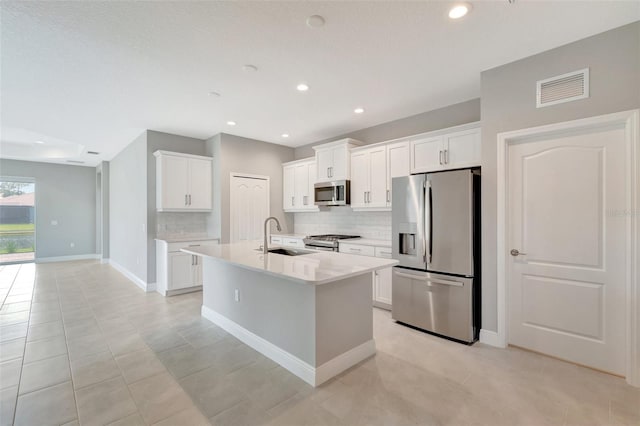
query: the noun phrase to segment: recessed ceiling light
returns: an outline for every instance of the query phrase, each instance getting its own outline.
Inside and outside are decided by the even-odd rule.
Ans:
[[[354,113],[359,114],[360,114],[364,112],[364,109],[360,107],[359,107],[355,109],[354,108]]]
[[[244,72],[251,73],[256,72],[258,69],[255,65],[247,64],[242,67],[242,68]]]
[[[219,97],[222,95],[218,92],[214,91],[210,91],[208,94],[209,96],[214,97]]]
[[[289,136],[289,134],[285,133],[284,132],[281,136],[284,138],[288,138]]]
[[[471,5],[468,3],[462,3],[454,5],[450,10],[448,15],[452,19],[458,19],[464,17],[471,9]]]
[[[301,83],[297,85],[297,90],[300,91],[308,91],[309,87],[308,85],[304,83]]]
[[[43,144],[46,142],[39,140],[37,140],[33,143],[38,144]]]
[[[312,28],[316,28],[324,26],[325,22],[325,18],[319,15],[312,15],[307,18],[306,22],[307,26],[311,27]]]
[[[237,123],[234,121],[227,121],[227,125],[231,126],[235,126]]]

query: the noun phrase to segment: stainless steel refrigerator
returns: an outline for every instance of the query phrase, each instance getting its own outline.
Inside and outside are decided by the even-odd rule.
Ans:
[[[480,327],[480,170],[476,168],[430,173],[392,179],[392,244],[393,256],[400,264],[394,268],[392,286],[392,317],[397,321],[463,342],[471,343],[477,340]]]

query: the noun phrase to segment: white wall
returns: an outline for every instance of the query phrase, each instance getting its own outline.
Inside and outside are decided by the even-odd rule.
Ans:
[[[496,297],[497,253],[496,142],[498,133],[631,109],[640,108],[640,22],[637,22],[496,68],[483,72],[481,78],[482,144],[482,256],[482,328],[492,330],[497,330],[497,302]],[[588,67],[590,71],[590,97],[582,100],[536,109],[536,81]]]
[[[0,177],[27,177],[35,179],[36,187],[36,259],[52,257],[85,255],[96,254],[96,203],[95,168],[89,167],[0,159]],[[57,221],[57,225],[51,225],[52,220]]]

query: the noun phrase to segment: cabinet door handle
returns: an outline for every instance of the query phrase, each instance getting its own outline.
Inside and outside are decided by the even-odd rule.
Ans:
[[[390,201],[390,190],[387,190],[386,193],[386,202],[389,203]]]
[[[367,193],[365,190],[363,193],[363,202],[366,203],[367,203]]]
[[[442,165],[443,165],[443,151],[441,151],[443,150],[439,151],[439,164]]]
[[[444,160],[445,164],[449,164],[449,153],[448,149],[446,150],[444,150]]]
[[[305,196],[307,195],[303,196],[303,205],[305,205],[306,207],[307,203],[307,196]]]
[[[188,205],[188,196],[189,195],[185,194],[185,206]]]
[[[291,198],[291,205],[294,206],[295,204],[295,198],[293,195]]]
[[[327,167],[327,177],[330,177],[330,167]]]
[[[189,194],[189,205],[193,204],[192,203],[191,198],[191,194]]]

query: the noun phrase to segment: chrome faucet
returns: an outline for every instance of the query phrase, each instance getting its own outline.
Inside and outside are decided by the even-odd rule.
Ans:
[[[265,220],[264,225],[264,236],[263,253],[266,254],[268,253],[268,247],[267,230],[268,222],[271,220],[275,220],[278,232],[282,231],[279,221],[276,217],[269,217]]]

